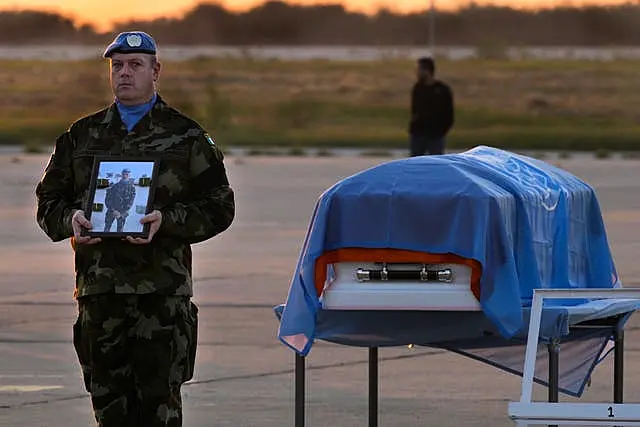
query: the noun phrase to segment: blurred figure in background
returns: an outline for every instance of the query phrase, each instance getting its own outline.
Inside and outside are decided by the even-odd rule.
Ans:
[[[435,63],[432,58],[424,57],[417,60],[417,80],[413,87],[411,98],[411,118],[409,127],[410,141],[410,155],[413,157],[427,154],[432,155],[444,154],[447,135],[453,125],[454,117],[453,93],[450,87],[444,82],[435,79]]]

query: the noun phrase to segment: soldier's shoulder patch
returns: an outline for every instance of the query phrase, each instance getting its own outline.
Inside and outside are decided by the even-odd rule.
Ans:
[[[207,133],[205,133],[204,136],[206,140],[210,146],[215,147],[216,145],[215,140]]]

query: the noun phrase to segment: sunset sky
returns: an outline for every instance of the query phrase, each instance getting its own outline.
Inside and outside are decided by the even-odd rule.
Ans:
[[[115,0],[99,1],[77,0],[0,0],[0,10],[41,9],[63,13],[82,23],[90,23],[100,30],[107,30],[114,22],[126,20],[134,17],[144,19],[151,19],[161,16],[178,16],[196,5],[205,2],[201,0]],[[371,12],[383,7],[402,12],[407,12],[425,9],[429,4],[430,0],[290,0],[289,3],[304,4],[342,3],[351,10]],[[590,4],[614,4],[625,3],[626,0],[476,0],[476,4],[495,4],[526,8],[540,7],[567,6]],[[220,0],[216,3],[225,5],[228,9],[245,10],[263,2],[263,0]],[[470,0],[436,0],[437,7],[450,9],[470,3]]]

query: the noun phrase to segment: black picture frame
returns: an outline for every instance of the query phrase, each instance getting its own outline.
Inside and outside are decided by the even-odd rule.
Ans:
[[[155,158],[125,157],[104,155],[95,157],[90,184],[88,198],[85,210],[85,216],[92,224],[92,229],[83,229],[83,236],[106,238],[122,238],[127,236],[144,238],[148,237],[150,224],[139,224],[140,218],[150,213],[154,197],[158,175],[159,160]],[[129,170],[128,178],[123,178],[125,169]]]

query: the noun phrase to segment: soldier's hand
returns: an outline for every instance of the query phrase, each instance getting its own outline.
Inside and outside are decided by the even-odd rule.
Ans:
[[[115,210],[113,212],[115,218],[119,218],[121,217],[121,213],[119,211]]]
[[[155,210],[147,215],[143,217],[140,221],[141,224],[150,224],[149,233],[148,238],[145,239],[141,238],[134,238],[130,236],[127,236],[127,240],[131,243],[136,244],[147,244],[151,242],[154,236],[160,227],[162,220],[162,215],[159,210]]]
[[[78,209],[73,215],[71,220],[74,237],[76,244],[95,244],[101,242],[101,238],[93,238],[89,236],[82,236],[82,229],[92,229],[92,223],[85,218],[84,211]]]

